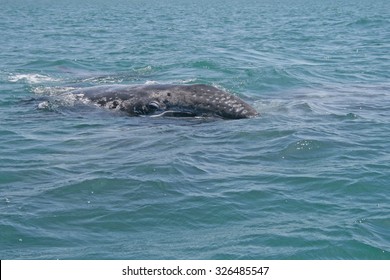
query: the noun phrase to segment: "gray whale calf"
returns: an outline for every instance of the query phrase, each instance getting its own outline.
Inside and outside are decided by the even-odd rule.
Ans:
[[[253,117],[258,115],[257,111],[252,107],[239,98],[215,87],[203,84],[185,85],[168,85],[155,84],[151,85],[106,85],[83,88],[71,91],[79,98],[85,99],[106,108],[124,111],[131,116],[147,115],[156,116],[187,117],[219,117],[229,119],[237,119]]]

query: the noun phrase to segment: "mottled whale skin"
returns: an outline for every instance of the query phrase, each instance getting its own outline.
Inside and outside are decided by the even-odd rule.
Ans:
[[[71,93],[106,108],[124,111],[131,116],[147,115],[158,116],[187,117],[219,117],[229,119],[234,119],[249,118],[258,115],[257,111],[252,107],[239,98],[215,87],[208,85],[201,84],[187,85],[173,85],[154,84],[150,85],[106,85],[83,88],[72,91]]]

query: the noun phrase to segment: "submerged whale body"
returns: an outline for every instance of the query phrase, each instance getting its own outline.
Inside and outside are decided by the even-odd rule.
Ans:
[[[71,92],[79,97],[87,100],[106,108],[124,111],[131,116],[147,115],[156,116],[187,117],[219,117],[229,119],[249,118],[258,115],[257,111],[252,107],[239,98],[215,87],[201,84],[189,85],[163,85],[158,84],[154,85],[107,85],[90,87],[78,89]]]

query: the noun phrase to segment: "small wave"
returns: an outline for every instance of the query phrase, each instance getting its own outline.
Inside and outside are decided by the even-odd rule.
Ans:
[[[40,86],[32,89],[32,92],[38,95],[57,96],[60,94],[66,93],[76,89],[76,87],[52,87]]]
[[[198,80],[195,78],[189,78],[187,79],[182,79],[172,80],[165,82],[168,84],[191,84],[196,82]],[[161,83],[155,80],[148,80],[143,84],[148,85],[154,85],[159,84]]]
[[[148,73],[152,71],[153,70],[152,66],[148,65],[148,66],[143,67],[136,70],[136,72],[141,73],[141,74],[144,73]]]
[[[15,75],[10,75],[8,80],[11,82],[15,82],[24,81],[28,83],[29,84],[36,84],[46,82],[55,82],[60,80],[46,75],[38,74],[13,74]]]
[[[145,85],[154,85],[159,84],[157,81],[151,80],[149,80],[145,82]]]
[[[195,78],[190,78],[186,79],[180,79],[174,80],[171,82],[169,83],[176,84],[191,84],[196,82],[198,80]]]
[[[352,25],[361,26],[380,26],[387,23],[387,19],[379,17],[364,17],[358,19],[353,22],[350,23],[349,26],[354,26]]]
[[[329,152],[327,149],[329,145],[326,143],[321,141],[309,139],[301,139],[289,144],[281,151],[281,155],[283,159],[309,159],[313,160],[315,158],[321,159]]]
[[[124,78],[119,75],[99,75],[101,76],[96,76],[88,77],[80,79],[80,82],[84,83],[93,84],[103,84],[122,83],[124,80]]]

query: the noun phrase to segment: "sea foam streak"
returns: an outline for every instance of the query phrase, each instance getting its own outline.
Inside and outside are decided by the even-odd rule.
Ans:
[[[54,82],[59,81],[59,79],[53,78],[45,75],[37,74],[15,74],[9,76],[9,81],[12,82],[18,82],[24,80],[28,83],[31,84],[36,84],[44,82]]]

